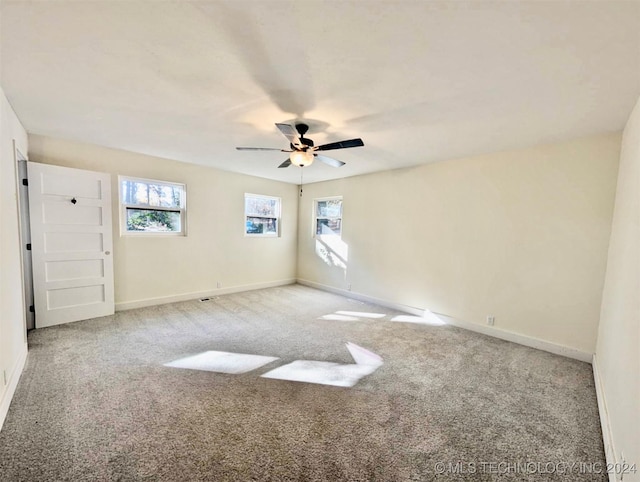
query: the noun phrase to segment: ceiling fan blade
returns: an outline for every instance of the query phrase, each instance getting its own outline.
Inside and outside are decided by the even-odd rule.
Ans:
[[[315,157],[322,162],[329,165],[333,167],[340,167],[344,165],[346,163],[335,159],[320,155],[314,154]]]
[[[290,159],[285,160],[283,163],[278,166],[278,168],[286,168],[290,166],[292,164]]]
[[[289,141],[293,145],[297,147],[302,147],[302,143],[300,141],[298,133],[294,127],[288,124],[282,124],[276,123],[276,125],[281,132]]]
[[[292,152],[291,150],[287,150],[276,148],[271,148],[251,147],[236,147],[237,150],[244,151],[273,151],[288,152]]]
[[[358,138],[356,139],[347,140],[326,144],[322,145],[315,148],[315,150],[320,151],[348,148],[355,147],[364,146],[362,139]]]

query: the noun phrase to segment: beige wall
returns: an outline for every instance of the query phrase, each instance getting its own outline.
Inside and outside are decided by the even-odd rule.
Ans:
[[[469,322],[485,324],[487,314],[495,316],[495,327],[590,353],[594,352],[612,215],[621,134],[609,134],[556,144],[367,175],[305,186],[299,213],[298,275],[300,279],[344,289],[382,300],[430,310]],[[317,255],[311,224],[313,199],[334,195],[344,196],[343,240],[349,250],[346,271]]]
[[[188,197],[188,237],[121,237],[117,223],[114,227],[114,249],[116,300],[121,307],[165,301],[175,298],[271,284],[298,278],[387,301],[430,310],[481,325],[489,314],[496,316],[496,328],[592,353],[597,346],[597,364],[609,411],[609,420],[616,461],[623,452],[628,463],[640,462],[639,423],[640,327],[640,100],[621,139],[619,134],[600,135],[574,141],[421,166],[305,186],[300,205],[296,186],[143,155],[33,135],[29,137],[29,155],[33,161],[112,173],[114,219],[118,219],[117,174],[187,183]],[[17,213],[14,144],[27,153],[27,135],[0,90],[0,168],[0,367],[11,378],[6,386],[0,381],[0,401],[5,410],[26,350]],[[333,258],[318,250],[312,234],[312,199],[338,195],[344,198],[343,245],[327,246],[346,259],[346,270]],[[277,196],[283,199],[282,233],[280,238],[248,238],[243,236],[243,194],[247,192]]]
[[[607,406],[613,455],[618,463],[623,453],[628,463],[640,464],[640,98],[624,130],[620,162],[620,168],[613,220],[595,361]],[[640,474],[629,474],[624,480],[640,480]]]
[[[0,89],[0,263],[0,428],[12,394],[10,389],[17,381],[21,372],[21,365],[26,355],[26,333],[22,286],[22,274],[18,218],[16,168],[14,145],[26,156],[27,150],[27,135],[8,102],[2,90]],[[4,384],[4,375],[8,383]]]
[[[296,267],[297,186],[293,185],[134,153],[38,136],[29,135],[29,157],[31,161],[111,173],[114,221],[114,249],[115,295],[117,307],[129,307],[158,302],[171,301],[181,297],[185,299],[235,289],[257,287],[294,280]],[[187,236],[121,236],[119,230],[118,175],[130,176],[184,183],[187,187]],[[244,192],[282,197],[281,237],[275,238],[244,237]],[[217,290],[218,281],[222,284],[222,290]]]

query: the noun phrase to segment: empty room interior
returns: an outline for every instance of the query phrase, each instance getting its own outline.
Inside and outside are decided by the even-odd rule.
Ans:
[[[160,480],[567,480],[640,481],[640,1],[290,1],[0,1],[0,477],[1,481]]]

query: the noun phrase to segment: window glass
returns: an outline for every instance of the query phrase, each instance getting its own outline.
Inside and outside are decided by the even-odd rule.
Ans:
[[[329,217],[338,218],[342,216],[342,199],[329,199],[327,200],[318,200],[316,203],[316,213],[317,217]]]
[[[245,194],[245,234],[253,236],[278,236],[281,202],[280,198],[260,195],[249,194]]]
[[[181,232],[181,224],[180,213],[171,211],[161,210],[154,210],[127,208],[126,211],[127,220],[126,218],[127,231],[160,232]]]
[[[330,199],[321,199],[315,200],[315,236],[341,236],[342,222],[342,198],[332,198]]]
[[[279,199],[277,198],[258,197],[249,195],[245,195],[245,214],[247,215],[268,216],[276,219],[279,215]]]
[[[277,234],[277,220],[272,218],[247,217],[246,226],[246,234]]]
[[[185,185],[167,182],[120,177],[121,218],[122,222],[121,230],[123,234],[134,233],[165,233],[185,234],[185,210],[186,190]]]

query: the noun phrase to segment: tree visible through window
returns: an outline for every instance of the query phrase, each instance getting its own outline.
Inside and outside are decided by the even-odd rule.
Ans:
[[[280,204],[281,198],[250,194],[245,194],[245,235],[277,236],[279,232]]]
[[[185,196],[185,186],[181,184],[120,177],[120,186],[122,213],[123,232],[132,233],[138,232],[153,233],[171,233],[184,234]]]
[[[342,198],[330,198],[328,199],[319,199],[315,200],[315,236],[334,235],[341,236],[342,218]]]

